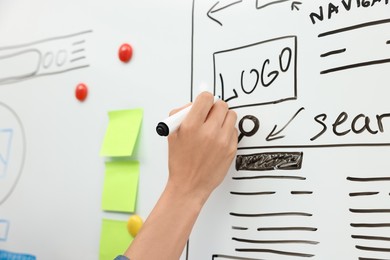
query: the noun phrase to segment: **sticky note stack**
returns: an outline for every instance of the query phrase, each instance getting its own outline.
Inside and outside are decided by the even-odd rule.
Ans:
[[[134,148],[137,141],[143,116],[143,109],[126,110],[112,111],[108,113],[109,121],[100,154],[108,159],[105,163],[105,170],[102,201],[102,210],[109,212],[134,213],[136,208],[139,174],[139,162],[132,159]],[[133,238],[128,232],[126,227],[127,223],[126,221],[103,219],[101,234],[99,260],[111,260],[126,250]]]

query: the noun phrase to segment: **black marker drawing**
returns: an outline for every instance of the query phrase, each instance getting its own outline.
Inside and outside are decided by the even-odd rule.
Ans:
[[[250,228],[244,227],[232,226],[232,229],[235,230],[247,230]]]
[[[314,232],[318,230],[318,228],[310,227],[260,227],[262,228],[258,228],[257,231],[305,231]]]
[[[390,227],[390,223],[352,223],[350,224],[352,227],[363,228],[377,228],[386,227]]]
[[[236,160],[236,170],[239,171],[243,170],[252,171],[257,171],[280,170],[294,170],[301,169],[303,157],[303,152],[283,152],[273,152],[271,153],[263,153],[243,155],[237,155]]]
[[[240,257],[235,256],[221,255],[213,255],[212,258],[212,260],[219,259],[223,260],[224,259],[241,260],[263,260],[265,259],[261,259],[255,258],[257,259],[252,258]]]
[[[389,39],[386,43],[386,44],[390,44],[390,40]]]
[[[273,104],[297,99],[297,36],[284,36],[244,46],[216,52],[213,54],[214,72],[214,93],[221,96],[223,100],[228,101],[231,109],[254,106]],[[237,88],[236,82],[241,82],[240,88]],[[253,97],[256,97],[257,102],[253,102]],[[226,58],[232,61],[226,63]]]
[[[310,254],[301,253],[285,251],[269,249],[251,248],[237,248],[236,251],[241,252],[249,252],[266,253],[282,255],[290,256],[303,257],[312,257],[316,255]]]
[[[241,3],[244,0],[238,0],[240,1],[236,1],[224,6],[220,7],[219,6],[219,1],[214,4],[207,13],[207,16],[212,20],[219,24],[221,26],[223,26],[223,24],[218,20],[211,15],[218,12],[221,12],[219,11],[223,10],[234,5]]]
[[[385,237],[375,236],[359,235],[353,235],[351,236],[353,239],[370,240],[386,241],[390,241],[390,237]]]
[[[353,213],[390,213],[390,209],[354,209],[350,208],[349,211]]]
[[[291,191],[291,194],[294,195],[309,195],[313,194],[313,191]]]
[[[327,57],[332,55],[336,55],[339,54],[344,53],[346,52],[346,48],[342,48],[344,49],[341,49],[329,51],[320,55],[321,58]]]
[[[270,134],[266,137],[266,141],[271,141],[283,138],[286,136],[277,136],[282,132],[283,132],[292,121],[297,117],[299,113],[305,109],[303,107],[299,109],[293,116],[279,131],[275,132],[277,128],[277,125],[275,125]]]
[[[282,4],[286,2],[291,2],[291,0],[271,0],[267,1],[261,0],[256,0],[256,9],[260,10],[261,9],[275,5]],[[292,1],[291,6],[291,10],[299,10],[299,5],[303,4],[301,3],[303,2],[296,1]],[[259,3],[260,2],[262,3]]]
[[[306,240],[257,240],[245,239],[233,237],[232,240],[239,242],[257,244],[308,244],[315,245],[320,243],[318,241]]]
[[[248,214],[236,213],[232,212],[228,214],[232,215],[230,216],[241,217],[270,217],[289,216],[298,216],[309,217],[313,216],[313,214],[304,212],[283,212],[265,213]]]
[[[0,69],[4,72],[0,77],[0,85],[9,84],[38,77],[46,76],[64,73],[89,67],[86,54],[85,39],[80,40],[80,38],[84,38],[93,31],[89,30],[67,35],[48,38],[28,43],[4,47],[0,47]],[[53,50],[53,45],[56,48]]]
[[[277,193],[272,191],[260,192],[232,192],[234,191],[230,192],[230,194],[235,195],[251,196],[258,195],[272,195]]]
[[[380,193],[378,192],[353,192],[348,194],[350,195],[348,196],[352,197],[363,196],[368,196],[377,195]]]
[[[258,176],[239,177],[232,177],[233,180],[245,180],[262,179],[273,179],[290,180],[306,180],[306,177],[296,176],[286,176],[268,175],[260,175]]]
[[[243,117],[239,122],[238,128],[240,133],[238,137],[238,142],[240,142],[244,136],[249,137],[250,137],[256,134],[260,127],[260,123],[256,116],[251,115],[247,115]],[[245,130],[243,126],[243,125],[246,119],[247,120],[252,121],[253,125],[253,126],[252,130],[248,131]]]
[[[390,57],[375,59],[367,61],[355,62],[354,63],[335,67],[327,69],[321,71],[320,74],[327,74],[346,70],[353,69],[370,66],[383,64],[390,63]],[[342,34],[356,30],[369,27],[381,25],[390,23],[390,19],[385,19],[369,22],[359,24],[325,32],[318,35],[319,38],[330,36],[338,34]],[[345,52],[343,48],[339,50],[336,50],[328,53],[322,54],[321,57],[325,57],[330,55],[339,54]]]
[[[347,180],[357,182],[371,182],[386,181],[390,181],[390,177],[372,177],[368,178],[352,177],[347,177]]]
[[[355,247],[360,250],[369,251],[384,252],[390,252],[390,248],[383,248],[371,247],[356,245]]]

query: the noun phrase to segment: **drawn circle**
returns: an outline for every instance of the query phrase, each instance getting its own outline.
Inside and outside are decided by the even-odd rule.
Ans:
[[[54,54],[51,52],[49,52],[45,54],[43,58],[43,67],[46,69],[50,67],[53,63],[54,58]]]
[[[26,142],[25,131],[22,122],[16,112],[10,107],[4,103],[0,102],[0,177],[0,205],[2,205],[10,196],[15,189],[23,171],[26,154]]]
[[[259,120],[254,116],[250,115],[247,115],[240,120],[239,124],[239,128],[240,134],[238,138],[238,142],[239,141],[245,136],[248,137],[252,136],[257,133],[258,129],[259,131],[260,124]],[[252,130],[248,131],[247,132],[244,128],[244,122],[247,120],[249,120],[253,122],[253,126]]]
[[[67,59],[67,54],[66,50],[62,50],[64,49],[57,51],[56,60],[56,65],[60,67],[64,65],[66,63]]]

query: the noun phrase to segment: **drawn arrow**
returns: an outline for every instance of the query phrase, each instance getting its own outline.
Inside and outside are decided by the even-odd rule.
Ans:
[[[306,108],[303,107],[299,109],[294,115],[287,123],[283,128],[276,132],[275,131],[277,127],[277,125],[275,125],[270,134],[266,137],[266,141],[271,141],[283,138],[286,136],[278,136],[297,116],[297,115]]]
[[[291,10],[293,11],[295,9],[299,11],[300,9],[299,10],[299,5],[303,4],[302,3],[297,1],[293,1],[291,5]]]
[[[220,21],[213,17],[211,15],[215,13],[220,11],[237,4],[242,2],[244,0],[239,0],[224,6],[217,8],[217,6],[219,3],[219,1],[214,4],[207,13],[207,16],[212,20],[216,22],[221,26],[223,26],[223,25]]]

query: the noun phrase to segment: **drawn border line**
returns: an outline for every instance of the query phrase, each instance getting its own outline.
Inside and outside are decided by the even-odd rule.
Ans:
[[[318,35],[318,39],[319,38],[331,35],[348,31],[362,28],[370,26],[373,26],[381,24],[390,23],[390,19],[383,19],[385,20],[380,20],[369,22],[358,24],[351,26],[346,27],[330,31],[325,32]]]
[[[225,255],[218,254],[215,254],[212,256],[212,260],[215,260],[217,258],[221,258],[219,257],[227,259],[240,260],[265,260],[263,259],[258,259],[250,258],[240,257]]]
[[[316,255],[311,254],[301,253],[285,251],[269,249],[253,248],[236,248],[235,250],[238,252],[247,252],[262,253],[266,253],[275,254],[292,256],[303,257],[312,257]]]
[[[309,148],[325,148],[346,147],[386,147],[390,146],[390,143],[347,143],[345,144],[331,144],[311,145],[284,145],[264,146],[255,146],[239,147],[236,149],[240,150],[261,149],[286,149],[290,148],[294,149]]]
[[[2,50],[6,50],[18,48],[26,47],[37,44],[54,40],[64,39],[73,37],[85,34],[91,33],[94,31],[92,30],[85,30],[87,31],[83,31],[76,33],[61,36],[57,36],[44,39],[31,42],[27,43],[9,46],[0,47],[0,51]]]
[[[329,69],[325,70],[320,72],[320,74],[326,74],[344,70],[367,66],[376,65],[387,63],[390,63],[390,58],[388,58],[386,59],[376,60],[365,62],[358,63],[354,64],[346,65]]]

